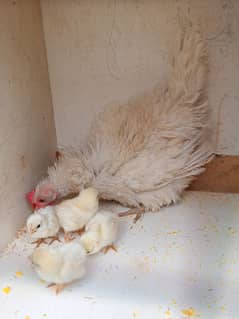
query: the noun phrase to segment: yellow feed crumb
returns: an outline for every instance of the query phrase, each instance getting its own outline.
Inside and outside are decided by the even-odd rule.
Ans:
[[[171,302],[173,305],[176,305],[177,303],[175,299],[172,299]]]
[[[5,286],[2,290],[3,293],[7,295],[11,292],[11,289],[8,285],[6,288]]]
[[[185,309],[181,311],[184,316],[191,317],[195,317],[197,313],[196,312],[193,308],[188,308],[190,309]]]
[[[18,278],[23,276],[23,273],[21,271],[17,271],[15,274],[17,278],[18,276]]]
[[[237,230],[232,227],[228,227],[228,231],[233,235],[233,234],[237,233]]]
[[[167,232],[168,235],[175,235],[181,232],[179,231],[170,231],[172,232]]]
[[[132,314],[134,319],[135,318],[138,316],[138,312],[136,311],[135,310]]]
[[[166,311],[165,312],[166,317],[167,316],[171,316],[171,312],[172,311],[168,310]]]
[[[220,310],[224,312],[226,309],[226,307],[225,306],[221,306],[220,309]]]

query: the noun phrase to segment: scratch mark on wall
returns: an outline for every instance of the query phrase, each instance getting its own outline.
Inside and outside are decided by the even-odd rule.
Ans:
[[[3,199],[5,198],[7,191],[6,185],[8,184],[8,174],[5,172],[1,174],[0,192],[0,198]]]
[[[217,114],[216,127],[216,133],[215,137],[216,135],[215,141],[216,146],[215,148],[217,152],[218,149],[220,135],[221,121],[221,116],[223,104],[225,100],[228,97],[226,96],[228,95],[224,94],[219,103]]]
[[[116,50],[116,43],[114,39],[114,35],[116,24],[116,16],[117,0],[115,0],[113,3],[113,8],[110,7],[110,16],[113,12],[112,22],[111,24],[109,37],[107,49],[107,60],[106,58],[107,68],[108,70],[110,75],[115,79],[119,80],[120,78],[118,74],[120,73],[120,68],[118,64]]]
[[[227,1],[222,3],[223,14],[222,17],[221,30],[220,30],[215,34],[206,38],[207,40],[208,41],[214,43],[224,43],[224,44],[233,42],[233,34],[231,24],[234,17],[233,7],[230,3],[230,1]]]
[[[21,166],[24,170],[26,167],[26,159],[24,155],[23,154],[20,158]]]

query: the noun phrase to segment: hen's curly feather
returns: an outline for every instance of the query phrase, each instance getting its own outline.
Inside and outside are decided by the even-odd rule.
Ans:
[[[188,23],[182,33],[172,64],[172,73],[167,85],[157,87],[151,92],[132,99],[128,103],[104,110],[95,120],[86,143],[80,147],[78,152],[65,149],[61,158],[56,163],[54,167],[49,168],[47,180],[53,185],[61,196],[71,192],[78,191],[88,186],[92,186],[97,188],[102,198],[110,200],[115,200],[127,206],[136,206],[143,205],[146,209],[155,210],[178,200],[184,189],[188,186],[192,179],[203,171],[203,167],[212,157],[212,150],[207,136],[208,120],[208,101],[206,92],[208,77],[208,55],[205,43],[198,29]]]

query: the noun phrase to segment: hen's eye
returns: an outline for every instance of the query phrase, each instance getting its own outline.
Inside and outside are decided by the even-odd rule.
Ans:
[[[40,223],[39,226],[38,224],[36,228],[39,229],[40,227]]]
[[[46,201],[43,199],[39,199],[39,202],[44,203]]]

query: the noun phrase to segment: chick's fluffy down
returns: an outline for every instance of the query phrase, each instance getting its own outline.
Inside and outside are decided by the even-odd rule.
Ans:
[[[75,241],[70,243],[60,244],[54,247],[50,246],[37,248],[33,253],[32,258],[33,265],[36,272],[41,279],[49,283],[62,284],[69,283],[81,278],[85,275],[86,269],[85,270],[86,255],[85,251],[80,242]]]
[[[95,215],[98,209],[98,191],[93,188],[87,188],[82,191],[77,197],[64,201],[60,204],[56,206],[56,213],[59,220],[61,226],[64,230],[66,232],[76,231],[84,227],[89,220]]]
[[[59,222],[54,210],[54,207],[50,206],[48,206],[48,207],[40,209],[36,212],[30,215],[27,220],[27,231],[29,236],[36,239],[49,237],[54,236],[59,232],[60,228]]]
[[[93,254],[99,252],[103,248],[107,246],[112,244],[116,239],[118,227],[118,221],[116,216],[112,212],[106,211],[99,211],[91,220],[87,225],[85,233],[82,236],[80,240],[83,246],[88,254]]]

